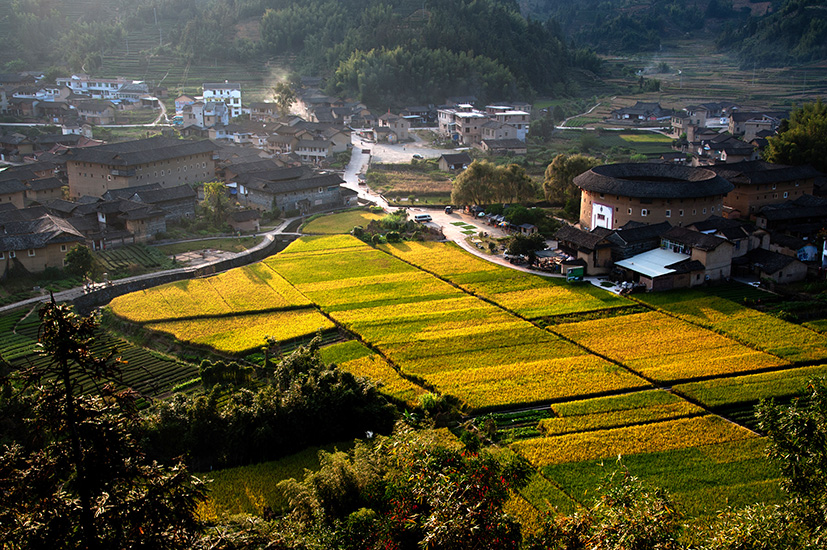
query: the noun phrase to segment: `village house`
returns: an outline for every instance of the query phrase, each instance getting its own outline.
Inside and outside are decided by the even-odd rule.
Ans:
[[[451,154],[444,154],[439,157],[438,164],[440,170],[447,172],[465,170],[472,162],[472,158],[466,153],[455,153]]]
[[[525,143],[517,139],[483,139],[480,144],[480,149],[484,152],[501,155],[517,155],[522,156],[527,153],[527,147]]]
[[[158,183],[143,186],[106,191],[108,192],[102,196],[105,200],[126,199],[151,206],[164,212],[166,221],[175,221],[186,218],[194,218],[197,199],[197,193],[192,186],[185,184],[169,188],[164,188]]]
[[[805,194],[812,194],[816,178],[821,177],[821,173],[809,166],[788,166],[770,163],[760,160],[730,164],[714,165],[707,167],[731,183],[735,187],[725,197],[724,204],[739,212],[744,217],[753,218],[763,206],[777,204],[796,199]]]
[[[183,184],[209,181],[215,178],[215,162],[214,153],[218,147],[210,141],[191,141],[160,137],[69,150],[65,155],[70,197],[79,197],[84,195],[101,196],[108,190],[157,183],[164,187],[173,187]]]
[[[77,103],[77,114],[79,119],[84,122],[95,125],[110,124],[114,124],[116,119],[116,108],[111,101],[100,99],[94,99]]]
[[[389,143],[395,143],[407,141],[410,139],[409,133],[410,127],[410,123],[408,119],[389,112],[378,117],[380,126],[388,128],[390,131],[387,138]]]
[[[232,227],[233,231],[247,233],[260,231],[260,212],[255,209],[248,209],[246,210],[238,210],[231,212],[227,216],[227,223]]]
[[[656,102],[645,102],[637,101],[634,106],[612,110],[610,114],[613,121],[637,124],[651,122],[659,122],[670,121],[672,118],[672,111],[662,108],[660,104]]]
[[[57,77],[56,82],[59,87],[65,86],[70,89],[73,93],[97,99],[117,99],[118,92],[125,86],[129,84],[138,84],[142,82],[138,81],[131,81],[121,77],[113,78],[97,78],[82,74],[65,77]]]
[[[452,104],[437,110],[437,116],[438,130],[441,135],[462,144],[473,145],[479,145],[483,139],[517,139],[525,141],[530,121],[530,114],[508,105],[490,105],[483,111],[475,109],[472,104]],[[499,124],[490,124],[492,121]]]
[[[759,131],[763,130],[776,131],[782,119],[787,118],[789,113],[782,111],[735,111],[729,118],[728,130],[731,135],[736,136],[742,136],[745,142],[751,141]]]
[[[33,220],[11,221],[2,221],[3,230],[0,234],[0,262],[2,262],[2,272],[3,276],[13,269],[22,269],[31,273],[41,272],[50,267],[60,268],[64,266],[66,253],[75,246],[84,243],[84,236],[68,222],[50,214],[45,214]]]
[[[238,118],[242,113],[242,92],[240,83],[231,83],[227,81],[223,83],[204,83],[202,86],[202,94],[204,102],[215,101],[222,101],[228,106],[231,118]]]
[[[582,261],[587,275],[599,275],[608,273],[613,266],[612,255],[612,244],[607,238],[613,231],[603,228],[597,228],[589,232],[583,231],[565,223],[557,232],[554,237],[558,240],[558,246],[560,250],[569,255]]]
[[[318,172],[306,167],[279,168],[269,160],[264,163],[260,162],[244,163],[225,168],[225,181],[235,194],[237,202],[243,207],[266,211],[277,210],[281,212],[296,211],[303,213],[337,208],[346,205],[352,198],[340,185],[344,181],[336,173]]]
[[[642,283],[649,290],[668,290],[674,288],[687,288],[697,286],[707,282],[725,280],[730,277],[732,262],[732,244],[724,239],[685,228],[673,226],[662,235],[660,247],[616,262],[615,266],[625,271],[631,280]]]
[[[736,273],[740,275],[751,274],[761,279],[775,283],[792,283],[806,279],[808,270],[807,265],[792,256],[764,249],[753,249],[736,264]]]

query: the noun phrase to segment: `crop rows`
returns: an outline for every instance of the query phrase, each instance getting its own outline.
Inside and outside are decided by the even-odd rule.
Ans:
[[[513,448],[524,455],[531,463],[540,468],[551,465],[644,453],[667,451],[691,446],[700,447],[713,444],[758,437],[752,432],[713,414],[698,417],[667,420],[654,423],[522,440],[512,444]]]
[[[785,399],[803,394],[811,380],[821,377],[827,377],[827,364],[818,366],[806,367],[703,381],[677,385],[673,387],[674,391],[712,408],[754,403],[768,398]]]
[[[145,324],[146,328],[170,334],[180,341],[198,345],[205,345],[222,352],[241,355],[257,350],[263,346],[268,338],[283,342],[302,337],[320,331],[324,332],[334,328],[334,324],[313,307],[294,310],[219,317],[155,322]]]
[[[559,404],[551,408],[561,416],[540,420],[539,428],[547,435],[556,435],[622,427],[633,424],[639,424],[703,415],[705,410],[688,402],[678,396],[662,390],[651,390],[618,396],[598,398],[589,400]]]
[[[699,442],[694,446],[660,451],[601,458],[582,462],[551,465],[542,468],[542,474],[560,485],[566,492],[582,503],[587,503],[594,499],[595,489],[606,476],[621,468],[652,485],[666,489],[673,497],[681,512],[690,517],[711,516],[726,505],[736,507],[761,502],[782,502],[784,497],[778,483],[779,473],[773,464],[765,458],[765,439],[753,437],[737,439],[704,445]]]
[[[160,266],[165,259],[162,254],[140,245],[126,245],[126,246],[110,250],[100,251],[95,254],[98,259],[108,271],[113,272],[122,269],[128,268],[130,265],[135,264],[148,268],[152,268]]]
[[[391,256],[361,243],[352,237],[332,237],[332,250],[324,245],[325,238],[300,239],[279,254],[264,261],[338,322],[378,348],[407,375],[417,376],[441,391],[458,397],[474,409],[573,397],[647,386],[645,381],[497,307],[475,298],[441,280]]]
[[[827,356],[827,336],[718,296],[711,296],[699,290],[688,290],[679,292],[647,294],[640,299],[645,302],[688,321],[720,332],[748,345],[792,362],[826,360]]]
[[[649,378],[662,382],[685,380],[699,377],[752,371],[788,365],[787,361],[747,347],[712,331],[701,328],[658,312],[643,313],[555,326],[554,330],[591,350],[621,363]]]
[[[115,298],[110,305],[113,312],[120,317],[136,323],[167,321],[177,319],[246,313],[310,305],[309,301],[299,293],[280,276],[264,264],[254,264],[249,266],[233,269],[212,277],[175,282],[150,289],[136,292]]]
[[[417,242],[407,242],[387,246],[383,248],[394,255],[453,283],[475,294],[490,300],[524,317],[531,319],[588,311],[621,307],[631,305],[628,300],[591,286],[572,287],[559,278],[547,278],[503,267],[483,260],[462,250],[453,243]]]

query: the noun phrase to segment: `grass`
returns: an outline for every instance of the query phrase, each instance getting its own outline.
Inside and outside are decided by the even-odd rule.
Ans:
[[[677,385],[673,387],[674,391],[710,408],[728,407],[755,403],[762,399],[786,399],[804,394],[810,380],[821,377],[827,377],[827,365],[820,365],[742,376],[725,378]]]
[[[173,256],[188,252],[204,250],[219,250],[231,252],[242,252],[258,244],[261,239],[257,237],[233,237],[231,238],[218,238],[175,243],[156,246],[154,247],[167,256]]]
[[[207,502],[199,506],[199,512],[203,519],[218,519],[225,515],[242,514],[262,515],[266,506],[278,514],[287,510],[289,505],[287,495],[277,486],[280,481],[292,478],[302,480],[306,470],[317,471],[320,466],[318,455],[320,451],[333,452],[337,450],[347,450],[352,446],[352,442],[343,442],[319,447],[310,447],[300,452],[275,461],[246,466],[214,471],[200,476],[207,484],[209,492]]]
[[[774,465],[764,455],[765,441],[760,437],[649,453],[629,454],[618,457],[546,466],[542,470],[542,474],[559,485],[579,502],[584,504],[594,500],[595,488],[600,485],[616,470],[625,470],[653,485],[664,488],[672,495],[681,511],[689,517],[709,517],[727,505],[740,506],[757,502],[780,503],[786,498],[776,481],[781,477]]]
[[[384,215],[376,214],[362,210],[352,210],[346,212],[324,215],[315,218],[305,224],[301,229],[302,233],[313,234],[325,234],[323,235],[348,233],[356,226],[366,226],[370,221],[382,219]]]

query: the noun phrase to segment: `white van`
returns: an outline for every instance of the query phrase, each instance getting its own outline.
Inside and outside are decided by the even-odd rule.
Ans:
[[[427,214],[418,214],[414,216],[414,218],[415,222],[420,223],[424,223],[432,221],[432,219],[431,215]]]

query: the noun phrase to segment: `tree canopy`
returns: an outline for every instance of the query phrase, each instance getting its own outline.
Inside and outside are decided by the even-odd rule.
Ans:
[[[543,189],[547,200],[552,203],[559,204],[564,204],[572,199],[580,199],[580,190],[573,182],[574,178],[592,168],[601,164],[597,158],[579,154],[572,155],[558,154],[546,168]]]
[[[813,103],[808,103],[799,108],[792,111],[789,121],[780,128],[778,135],[769,138],[767,147],[764,152],[764,158],[771,162],[782,164],[796,165],[809,164],[821,171],[827,173],[827,105],[820,99]]]
[[[514,164],[506,166],[499,166],[487,161],[480,161],[476,160],[457,176],[453,185],[451,200],[455,204],[464,205],[483,205],[499,203],[517,203],[529,201],[535,197],[537,188],[521,166]]]

